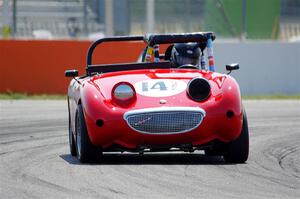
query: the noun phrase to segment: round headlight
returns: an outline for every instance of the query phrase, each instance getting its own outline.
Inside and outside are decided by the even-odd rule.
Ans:
[[[195,78],[191,80],[188,85],[187,92],[191,99],[195,100],[196,101],[202,101],[207,100],[211,92],[211,87],[209,83],[206,79],[202,78]]]
[[[116,84],[112,90],[112,98],[114,102],[121,106],[127,106],[135,101],[136,95],[134,88],[132,85],[126,82],[121,82],[117,84]]]

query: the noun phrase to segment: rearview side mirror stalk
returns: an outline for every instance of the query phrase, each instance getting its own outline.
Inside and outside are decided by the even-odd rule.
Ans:
[[[66,70],[65,73],[65,77],[71,77],[77,82],[80,84],[82,83],[76,79],[78,78],[74,78],[77,77],[79,75],[78,70],[73,69],[71,70]]]

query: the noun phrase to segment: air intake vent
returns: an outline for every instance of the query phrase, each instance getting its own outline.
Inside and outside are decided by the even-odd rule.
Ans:
[[[200,125],[202,121],[205,116],[205,112],[202,108],[180,107],[163,107],[161,108],[156,108],[136,110],[127,112],[124,116],[124,118],[129,126],[136,131],[143,133],[154,134],[174,134],[188,132],[196,128]]]

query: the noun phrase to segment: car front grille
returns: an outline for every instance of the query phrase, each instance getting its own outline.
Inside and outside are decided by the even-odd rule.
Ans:
[[[195,108],[191,107],[161,107],[159,108],[153,108],[136,110],[125,113],[124,118],[129,126],[136,131],[143,133],[154,134],[174,134],[187,132],[192,130],[196,128],[200,125],[202,121],[205,116],[205,112],[203,109],[196,107]]]

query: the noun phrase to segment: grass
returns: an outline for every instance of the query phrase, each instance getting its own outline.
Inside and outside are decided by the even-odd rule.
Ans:
[[[267,100],[265,99],[270,100],[300,100],[300,94],[294,95],[287,95],[279,94],[276,94],[272,95],[253,95],[247,96],[249,95],[243,96],[242,97],[243,99],[250,100]]]
[[[37,94],[39,95],[34,94],[20,93],[14,93],[10,92],[8,93],[0,93],[0,100],[17,100],[21,99],[38,100],[64,100],[66,99],[66,95],[54,94]]]
[[[37,95],[33,94],[21,93],[8,92],[6,93],[0,93],[0,100],[16,100],[20,99],[39,100],[64,100],[66,99],[66,95],[56,94],[41,94]],[[294,95],[289,95],[278,94],[274,95],[258,95],[242,96],[243,99],[248,100],[292,100],[300,100],[300,94]]]

